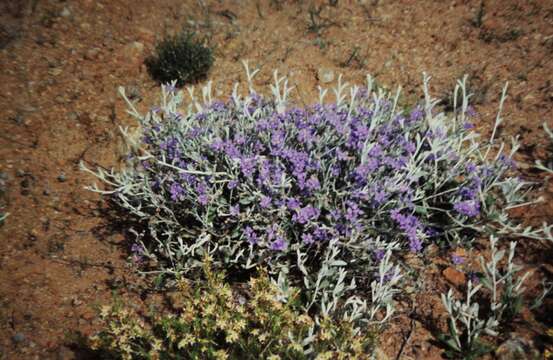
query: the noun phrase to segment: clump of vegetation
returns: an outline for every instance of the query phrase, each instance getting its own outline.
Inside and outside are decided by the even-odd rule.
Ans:
[[[424,78],[424,101],[406,110],[399,105],[400,92],[390,93],[374,87],[370,75],[364,87],[348,86],[339,79],[331,102],[324,101],[328,90],[320,89],[319,103],[306,108],[291,107],[288,98],[291,90],[286,79],[276,74],[271,96],[264,96],[254,90],[253,81],[254,74],[246,65],[248,92],[242,97],[236,85],[228,102],[216,101],[211,98],[211,83],[202,89],[202,100],[195,97],[193,88],[188,89],[190,103],[184,104],[184,94],[171,86],[162,86],[161,106],[141,115],[121,91],[142,129],[138,136],[127,129],[121,129],[129,144],[128,167],[120,171],[100,169],[96,172],[84,168],[108,185],[106,190],[93,185],[90,189],[108,196],[139,220],[148,231],[137,234],[134,252],[158,265],[162,273],[183,274],[201,266],[206,253],[213,257],[213,267],[229,271],[267,268],[268,274],[283,292],[290,287],[300,288],[302,309],[317,319],[331,319],[338,324],[346,320],[357,332],[369,325],[379,331],[394,313],[394,297],[398,293],[402,278],[395,254],[412,253],[423,258],[429,244],[470,246],[476,236],[498,233],[537,239],[552,239],[551,226],[546,224],[541,228],[523,227],[509,217],[509,209],[532,204],[526,197],[530,184],[515,175],[513,156],[519,146],[514,138],[509,147],[496,138],[506,93],[505,87],[490,139],[481,140],[473,129],[466,78],[455,86],[452,112],[439,112],[435,106],[440,102],[429,94],[429,76]]]
[[[449,317],[448,322],[449,334],[440,336],[447,348],[446,354],[451,358],[475,359],[492,350],[493,348],[481,340],[482,335],[499,336],[501,326],[510,323],[523,307],[524,283],[530,273],[528,272],[520,276],[521,267],[513,263],[515,252],[516,243],[511,241],[505,267],[501,268],[500,264],[505,257],[505,250],[497,249],[497,239],[493,234],[490,238],[490,260],[486,261],[483,257],[480,257],[482,276],[475,276],[469,280],[464,301],[455,299],[452,289],[441,297]],[[486,296],[481,291],[482,287],[488,290]]]
[[[193,83],[205,77],[213,63],[213,58],[212,49],[206,46],[199,40],[195,34],[191,32],[183,31],[177,35],[167,38],[157,45],[155,55],[148,57],[145,61],[149,74],[157,81],[161,83],[168,83],[176,79],[177,86],[182,86],[186,84]]]
[[[167,315],[158,315],[143,320],[136,312],[117,303],[102,308],[101,315],[105,325],[104,329],[90,338],[92,348],[120,359],[312,359],[368,359],[375,342],[375,335],[368,326],[363,332],[356,332],[350,322],[335,322],[328,318],[313,318],[302,310],[299,290],[290,288],[286,294],[270,281],[266,273],[251,279],[243,293],[231,288],[225,281],[223,273],[211,271],[208,260],[204,266],[205,281],[192,282],[182,279],[178,282],[179,286],[178,298],[173,302],[178,304],[177,312]]]

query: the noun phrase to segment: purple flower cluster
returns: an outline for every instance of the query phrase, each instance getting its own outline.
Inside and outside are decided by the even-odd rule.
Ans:
[[[479,215],[480,211],[480,203],[476,200],[464,200],[466,201],[461,201],[457,202],[454,204],[454,208],[459,214],[464,215],[470,217],[475,217]]]
[[[448,173],[460,156],[458,147],[443,148],[438,151],[433,151],[434,142],[441,142],[448,136],[447,129],[429,127],[424,110],[419,105],[409,113],[390,114],[392,107],[390,101],[361,97],[354,107],[318,104],[304,109],[293,108],[281,113],[276,111],[276,104],[256,94],[250,94],[246,102],[219,101],[209,104],[200,112],[187,117],[158,110],[164,121],[145,125],[144,142],[154,158],[142,163],[141,168],[153,190],[166,197],[166,204],[179,224],[241,242],[246,247],[284,253],[294,245],[317,251],[327,240],[339,238],[345,240],[360,234],[373,234],[396,241],[398,232],[411,252],[421,252],[424,241],[434,241],[447,230],[448,222],[436,222],[432,212],[415,210],[426,207],[458,212],[468,223],[480,215],[480,193],[487,180],[497,174],[497,169],[475,164],[466,159],[463,167],[456,166],[457,183],[446,182],[438,189],[431,176]],[[423,205],[421,198],[443,192]],[[417,175],[409,169],[415,163],[422,175]],[[456,186],[457,191],[449,191],[449,186]]]
[[[422,248],[422,242],[417,233],[422,227],[422,226],[418,218],[412,215],[405,215],[401,214],[400,210],[395,209],[391,211],[391,218],[397,223],[399,227],[406,235],[409,241],[409,247],[412,252],[419,252]]]

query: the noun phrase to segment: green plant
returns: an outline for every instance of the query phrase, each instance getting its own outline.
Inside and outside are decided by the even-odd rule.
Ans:
[[[120,303],[103,307],[101,311],[104,327],[100,332],[90,338],[91,347],[115,358],[128,359],[289,359],[368,359],[376,340],[373,332],[369,326],[362,332],[355,331],[351,322],[345,321],[336,322],[329,318],[314,318],[301,310],[298,290],[290,288],[285,295],[270,279],[264,271],[257,277],[251,279],[245,290],[234,289],[225,281],[223,272],[214,272],[210,267],[210,261],[205,261],[203,269],[205,280],[194,283],[183,279],[178,281],[179,293],[173,304],[179,304],[175,314],[151,316],[146,321]]]
[[[492,350],[492,347],[485,343],[480,339],[482,335],[498,336],[502,325],[509,324],[520,311],[523,305],[524,283],[530,272],[520,275],[521,268],[513,263],[516,243],[511,241],[505,267],[501,270],[499,265],[505,257],[506,251],[497,249],[497,239],[493,234],[490,238],[490,260],[486,262],[483,257],[480,257],[480,263],[483,275],[473,280],[482,283],[474,286],[472,280],[469,280],[466,291],[466,297],[464,301],[456,300],[451,289],[446,295],[442,293],[442,301],[448,314],[448,335],[442,334],[437,337],[446,345],[446,355],[452,358],[475,359]],[[488,289],[488,298],[485,302],[485,295],[478,292],[483,288]],[[490,310],[481,312],[482,308]],[[486,307],[481,307],[485,303]]]
[[[161,83],[167,83],[176,80],[178,87],[188,83],[192,83],[206,76],[213,63],[213,58],[212,49],[206,46],[196,38],[195,34],[184,30],[180,34],[167,38],[157,45],[155,55],[148,57],[145,61],[149,74],[157,81]]]
[[[535,161],[536,165],[536,168],[547,172],[551,174],[553,174],[553,161],[551,161],[551,155],[546,164],[545,166],[540,159]],[[548,127],[547,123],[543,123],[543,128],[545,132],[548,136],[551,142],[548,147],[551,150],[553,149],[553,131]],[[553,155],[553,151],[551,151],[551,154]]]

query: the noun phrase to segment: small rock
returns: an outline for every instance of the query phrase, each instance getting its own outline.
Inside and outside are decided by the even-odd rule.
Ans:
[[[76,112],[73,111],[68,114],[68,118],[73,121],[75,121],[79,120],[79,114]]]
[[[458,287],[464,284],[465,284],[466,278],[465,274],[462,272],[451,267],[447,267],[442,273],[446,280],[456,287]]]
[[[529,95],[524,96],[522,100],[523,100],[523,102],[527,103],[531,103],[535,100],[535,96],[531,94],[527,94]]]
[[[79,306],[83,304],[83,302],[77,298],[73,298],[71,303],[73,304],[71,305],[76,307]]]
[[[181,292],[175,291],[177,292],[169,292],[167,295],[169,302],[174,309],[182,309],[184,305],[184,304]]]
[[[140,42],[135,41],[128,44],[124,47],[124,55],[128,58],[134,58],[140,56],[144,50],[144,45]]]
[[[498,360],[527,360],[536,359],[540,358],[540,355],[533,343],[520,338],[507,340],[503,343],[496,349],[495,353]]]
[[[63,173],[61,173],[57,178],[58,181],[61,182],[65,182],[67,180],[65,174]]]
[[[320,68],[318,71],[317,76],[320,82],[323,83],[329,83],[333,81],[335,76],[334,77],[334,73],[332,70],[324,68]]]
[[[13,342],[18,343],[20,343],[24,341],[26,337],[25,336],[23,333],[16,333],[16,334],[12,336],[12,338]]]
[[[12,119],[17,125],[20,125],[24,123],[24,117],[21,113],[17,113]]]
[[[58,349],[57,354],[57,359],[60,360],[72,360],[76,359],[76,356],[74,352],[68,348],[64,346],[60,346]]]
[[[71,14],[70,10],[66,7],[65,6],[60,14],[61,16],[66,18],[70,16]]]
[[[24,170],[18,169],[16,172],[16,176],[18,177],[22,177],[26,175],[26,172]]]
[[[150,43],[154,42],[155,38],[155,33],[147,29],[142,27],[138,27],[136,30],[138,35],[140,38],[142,40],[148,43]]]
[[[377,360],[389,360],[389,357],[378,347],[377,347],[374,352],[374,359]]]
[[[86,321],[90,321],[94,319],[96,316],[97,315],[95,311],[91,309],[87,309],[84,313],[81,314],[81,318]]]
[[[99,55],[101,50],[98,48],[91,48],[86,51],[84,57],[87,60],[94,60],[98,59]]]
[[[48,71],[48,74],[52,76],[57,76],[59,75],[64,71],[60,68],[53,68]]]
[[[35,229],[31,229],[33,230],[29,231],[28,236],[29,240],[32,242],[36,241],[39,235],[38,231]]]
[[[20,183],[21,187],[25,189],[28,189],[31,185],[30,179],[26,177],[26,178],[23,179]]]

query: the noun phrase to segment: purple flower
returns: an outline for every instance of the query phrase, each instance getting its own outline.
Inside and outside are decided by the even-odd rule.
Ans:
[[[141,255],[144,254],[144,249],[142,245],[137,243],[133,243],[133,245],[131,247],[131,252]]]
[[[281,251],[286,249],[288,245],[284,238],[280,236],[277,236],[275,241],[272,242],[269,249],[277,251]]]
[[[410,250],[413,252],[419,252],[422,248],[422,242],[418,237],[417,232],[421,226],[420,222],[418,218],[412,215],[405,215],[401,214],[400,210],[395,209],[390,212],[391,218],[397,223],[401,230],[403,230],[407,237],[409,241]]]
[[[237,180],[232,180],[227,183],[228,190],[229,189],[231,190],[237,187],[239,183]]]
[[[217,138],[218,139],[214,139],[211,144],[211,148],[216,151],[222,151],[224,148],[225,144],[221,139]]]
[[[310,128],[305,128],[300,130],[297,136],[298,141],[304,143],[308,145],[314,142],[315,140],[315,138]]]
[[[476,172],[476,168],[477,169],[475,164],[471,162],[468,162],[465,166],[466,171],[470,174],[472,174]]]
[[[480,283],[480,279],[479,275],[475,272],[474,271],[470,271],[468,274],[468,277],[470,281],[471,281],[473,285],[476,285]]]
[[[464,200],[466,201],[461,201],[454,204],[454,208],[459,214],[464,215],[470,217],[475,217],[479,215],[480,211],[480,205],[479,201],[475,200]]]
[[[258,240],[258,236],[257,235],[250,226],[245,226],[243,234],[245,235],[248,242],[253,245],[253,244],[257,244]]]
[[[466,110],[466,112],[467,116],[471,117],[475,117],[479,115],[477,113],[474,108],[475,107],[470,106],[468,106]]]
[[[412,110],[410,114],[410,120],[411,122],[415,122],[423,118],[424,114],[423,110],[421,106],[418,106]]]
[[[287,205],[288,209],[293,210],[298,209],[301,205],[301,203],[295,198],[291,198],[287,200]]]
[[[416,253],[420,252],[422,249],[422,243],[420,239],[416,237],[411,238],[410,236],[409,241],[409,247],[411,252]]]
[[[239,204],[237,204],[233,206],[230,206],[230,215],[233,216],[238,216],[240,213],[240,209]]]
[[[276,148],[280,148],[284,145],[285,137],[286,136],[285,132],[281,130],[277,130],[277,131],[272,132],[272,136],[271,141],[272,145],[276,147]]]
[[[306,244],[312,244],[314,241],[313,235],[308,233],[304,233],[302,236],[302,241]]]
[[[170,188],[171,198],[173,201],[177,201],[181,200],[184,195],[185,191],[180,184],[175,182],[175,183],[172,184]]]
[[[454,265],[460,265],[464,263],[465,261],[464,257],[461,256],[456,254],[452,254],[451,256],[451,260]]]
[[[358,217],[362,214],[362,211],[361,211],[356,203],[352,201],[348,201],[347,203],[347,207],[345,215],[346,220],[353,222],[357,221]]]
[[[263,208],[268,208],[271,204],[271,198],[267,196],[264,196],[261,198],[260,205]]]
[[[307,188],[311,190],[317,190],[320,188],[320,184],[318,179],[314,176],[312,176],[307,180],[306,184]]]
[[[225,154],[229,157],[234,159],[236,158],[240,158],[241,155],[240,152],[236,146],[231,142],[227,141],[225,144],[225,149],[224,147]]]
[[[469,130],[474,128],[474,125],[472,123],[468,122],[465,122],[463,126],[465,130]]]
[[[477,197],[478,193],[478,189],[473,187],[470,187],[464,186],[459,189],[459,195],[466,199],[473,199]]]
[[[406,151],[410,154],[413,154],[415,152],[416,148],[416,147],[415,143],[411,141],[407,141],[404,147]]]
[[[166,83],[164,86],[165,90],[169,93],[175,93],[177,90],[175,86],[174,86],[170,83]]]
[[[374,256],[375,260],[379,262],[383,260],[385,255],[385,251],[382,249],[375,249],[373,253],[373,258]]]
[[[251,177],[254,173],[257,161],[256,157],[246,157],[240,159],[240,164],[241,170],[245,177]]]
[[[336,149],[336,156],[340,161],[344,161],[348,159],[348,154],[345,152],[339,149]]]
[[[293,215],[292,219],[296,222],[300,224],[304,224],[310,221],[310,220],[314,220],[318,218],[320,214],[320,210],[310,205],[305,206],[307,207],[300,208],[298,209],[296,214]]]
[[[387,199],[389,195],[384,191],[382,190],[376,190],[375,192],[374,190],[373,200],[374,198],[375,205],[379,206],[380,205]]]
[[[209,196],[205,194],[203,194],[198,196],[198,201],[200,204],[205,206],[206,205],[209,203]]]

